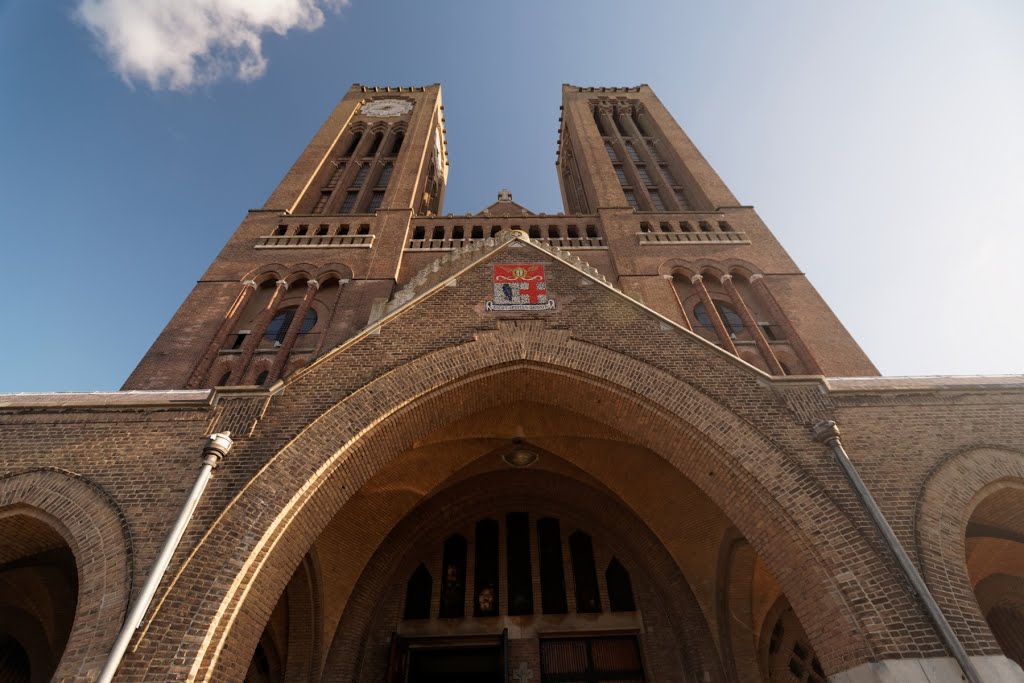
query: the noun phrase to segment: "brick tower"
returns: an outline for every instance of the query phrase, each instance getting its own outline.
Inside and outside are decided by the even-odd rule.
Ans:
[[[211,682],[536,683],[655,681],[689,683],[1024,683],[1024,377],[884,378],[878,373],[752,209],[739,204],[648,87],[564,88],[557,165],[565,211],[554,215],[532,212],[505,190],[476,214],[442,214],[448,166],[440,86],[375,88],[353,85],[263,207],[249,213],[119,393],[0,395],[0,681]]]
[[[251,211],[127,382],[125,389],[199,388],[220,385],[268,385],[340,343],[374,319],[392,294],[437,255],[495,235],[502,228],[525,230],[532,238],[579,254],[626,294],[770,374],[877,375],[876,370],[751,207],[741,206],[647,85],[628,88],[586,88],[564,85],[557,165],[565,212],[556,216],[537,215],[511,201],[511,192],[477,215],[441,217],[448,166],[440,85],[417,88],[372,88],[356,85],[350,89],[262,208]]]

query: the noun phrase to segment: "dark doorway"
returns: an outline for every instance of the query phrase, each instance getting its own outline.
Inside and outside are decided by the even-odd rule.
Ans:
[[[504,667],[502,649],[497,646],[475,647],[411,648],[409,654],[409,664],[408,683],[504,683]]]

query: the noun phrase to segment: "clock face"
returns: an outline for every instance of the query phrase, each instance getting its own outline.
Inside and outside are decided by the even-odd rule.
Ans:
[[[364,103],[360,109],[360,113],[365,116],[382,117],[390,117],[399,116],[409,113],[413,108],[413,103],[406,100],[396,99],[377,99]]]

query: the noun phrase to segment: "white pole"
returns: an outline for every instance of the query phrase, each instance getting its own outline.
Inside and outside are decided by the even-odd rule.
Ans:
[[[128,614],[113,646],[102,671],[97,679],[97,683],[110,683],[119,666],[135,632],[140,625],[186,528],[192,517],[215,468],[231,448],[233,443],[228,432],[211,434],[203,450],[203,462],[193,486],[173,525],[163,546],[141,590]]]

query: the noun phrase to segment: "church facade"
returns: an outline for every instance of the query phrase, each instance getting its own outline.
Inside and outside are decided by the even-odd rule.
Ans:
[[[883,378],[755,212],[739,203],[649,87],[563,87],[557,162],[565,212],[548,216],[519,205],[507,190],[477,214],[443,213],[449,164],[440,85],[420,87],[351,87],[264,205],[250,212],[118,393],[0,395],[0,681],[477,682],[662,681],[713,682],[1024,681],[1024,377]]]

